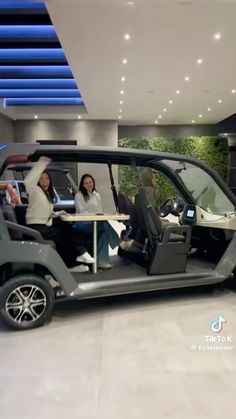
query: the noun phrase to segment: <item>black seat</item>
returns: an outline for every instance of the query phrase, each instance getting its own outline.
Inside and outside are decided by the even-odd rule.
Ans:
[[[17,224],[17,220],[14,208],[7,200],[6,197],[6,193],[4,188],[0,193],[1,193],[1,197],[0,198],[2,213],[5,220],[13,223]],[[10,233],[10,237],[14,240],[21,240],[23,239],[23,235],[22,232],[16,231],[11,231]]]
[[[132,215],[134,211],[134,205],[128,197],[123,192],[119,192],[118,195],[118,203],[119,211],[122,213]]]
[[[147,264],[148,274],[161,274],[185,272],[187,257],[189,250],[191,231],[191,226],[168,225],[163,228],[160,216],[154,208],[147,201],[143,188],[141,188],[135,198],[135,204],[138,217],[138,222],[140,231],[143,241],[147,243],[148,262]]]
[[[16,216],[15,209],[7,200],[5,190],[0,190],[0,203],[2,214],[9,232],[11,239],[16,241],[33,239],[39,243],[43,244],[47,244],[51,245],[56,250],[56,246],[53,241],[44,239],[39,232],[33,229],[19,224]]]
[[[126,223],[125,221],[126,226],[126,230],[125,232],[121,234],[122,238],[123,239],[134,238],[137,226],[137,218],[135,209],[135,205],[133,203],[123,192],[119,192],[118,195],[118,204],[119,212],[123,214],[126,214],[130,216],[130,221],[129,219]]]
[[[15,207],[15,211],[16,217],[18,224],[26,226],[26,224],[27,226],[25,217],[26,215],[27,205],[25,205],[21,204],[23,205],[18,205]]]

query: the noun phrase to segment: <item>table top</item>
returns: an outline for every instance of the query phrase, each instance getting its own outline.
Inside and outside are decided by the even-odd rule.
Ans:
[[[125,214],[121,214],[115,213],[117,214],[74,214],[62,215],[60,218],[64,221],[72,222],[77,221],[106,221],[110,220],[117,221],[125,221],[130,219],[130,216]]]

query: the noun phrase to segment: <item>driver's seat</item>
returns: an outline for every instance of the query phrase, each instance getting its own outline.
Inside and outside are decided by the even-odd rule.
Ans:
[[[144,241],[147,240],[148,264],[147,268],[149,275],[185,272],[187,257],[189,250],[191,231],[191,226],[166,225],[164,229],[159,215],[153,206],[148,203],[145,194],[144,189],[141,187],[135,198],[136,211],[138,218],[142,236]]]

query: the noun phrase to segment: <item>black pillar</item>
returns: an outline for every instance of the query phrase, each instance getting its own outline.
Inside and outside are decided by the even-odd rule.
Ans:
[[[232,192],[236,195],[236,134],[228,134],[227,136],[228,140],[229,150],[229,162],[228,181],[228,185]]]

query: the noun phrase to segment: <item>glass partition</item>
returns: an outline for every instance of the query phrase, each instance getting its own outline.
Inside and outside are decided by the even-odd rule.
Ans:
[[[186,162],[180,161],[181,162],[175,161],[164,160],[162,161],[166,166],[170,167],[175,174],[175,176],[184,186],[190,196],[192,197],[195,204],[202,208],[209,213],[222,214],[230,213],[235,211],[234,205],[225,194],[224,192],[211,176],[205,171],[199,167]]]

